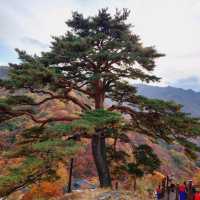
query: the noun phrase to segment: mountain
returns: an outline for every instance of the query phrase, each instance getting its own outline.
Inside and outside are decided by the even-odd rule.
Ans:
[[[5,66],[0,66],[0,79],[6,79],[8,75],[9,67]]]
[[[184,106],[182,110],[187,113],[191,113],[192,116],[196,117],[200,117],[200,92],[196,92],[190,89],[189,90],[185,90],[180,88],[170,87],[172,86],[164,87],[152,86],[150,85],[138,84],[136,85],[139,94],[145,96],[149,98],[155,98],[163,100],[172,101],[174,101]]]

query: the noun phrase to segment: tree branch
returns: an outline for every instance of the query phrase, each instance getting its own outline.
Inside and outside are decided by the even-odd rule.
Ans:
[[[10,119],[16,117],[22,116],[25,115],[31,118],[31,120],[35,122],[35,123],[39,123],[43,125],[40,126],[43,126],[48,123],[52,122],[61,121],[71,121],[80,119],[80,117],[78,116],[67,116],[60,118],[56,118],[54,117],[46,119],[38,119],[32,114],[27,111],[20,111],[14,112],[4,111],[4,114],[6,114],[10,116],[9,120]]]
[[[78,87],[76,87],[71,84],[68,83],[70,82],[66,82],[69,87],[65,92],[66,92],[64,96],[60,95],[55,95],[51,92],[43,90],[40,90],[34,89],[30,87],[26,87],[26,89],[28,89],[33,93],[40,93],[52,96],[50,97],[45,99],[40,102],[31,104],[28,105],[40,105],[50,100],[57,99],[64,99],[72,101],[74,103],[80,107],[84,110],[87,110],[92,108],[88,105],[83,103],[76,98],[70,95],[69,92],[73,89],[80,91],[90,96],[91,95],[93,94],[88,91],[86,91]]]
[[[65,98],[70,100],[77,105],[78,105],[84,110],[90,110],[91,108],[89,105],[85,104],[80,101],[75,97],[70,95],[71,94],[67,94],[66,96],[67,97]]]
[[[54,95],[52,92],[44,90],[41,90],[35,89],[31,87],[25,87],[25,89],[27,89],[32,93],[36,93],[41,94],[50,95],[52,98]]]
[[[0,191],[0,197],[6,197],[10,195],[10,194],[19,190],[36,181],[41,179],[43,177],[41,176],[48,172],[49,168],[44,168],[44,169],[39,171],[39,172],[36,173],[31,175],[31,178],[30,176],[26,176],[28,177],[22,182],[24,183],[20,183],[16,185],[15,185],[11,188],[7,187],[6,189],[8,190],[4,191]]]

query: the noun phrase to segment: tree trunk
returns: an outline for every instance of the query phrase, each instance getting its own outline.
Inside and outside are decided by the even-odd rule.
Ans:
[[[101,133],[97,134],[99,135],[93,135],[92,138],[92,149],[94,160],[98,174],[100,183],[101,188],[102,187],[111,187],[111,179],[107,162],[106,155],[106,150],[105,137],[101,135]]]
[[[73,164],[74,160],[75,159],[71,158],[70,163],[69,177],[68,184],[67,193],[69,193],[73,190],[71,188],[72,180],[72,176]]]
[[[110,174],[109,170],[106,155],[106,144],[105,137],[101,131],[100,129],[96,134],[92,136],[92,148],[93,156],[97,171],[99,178],[100,186],[103,187],[112,187]],[[96,87],[95,102],[95,109],[103,109],[104,107],[105,93],[103,87],[103,82],[100,80],[96,80],[95,83]]]

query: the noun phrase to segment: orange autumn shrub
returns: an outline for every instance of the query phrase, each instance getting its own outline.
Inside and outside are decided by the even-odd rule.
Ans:
[[[199,170],[194,174],[193,178],[193,182],[194,184],[199,186],[200,188],[200,170]]]
[[[22,200],[33,200],[41,198],[45,199],[49,199],[55,197],[59,197],[63,194],[62,193],[61,187],[54,183],[45,181],[39,184],[33,186],[30,191],[23,196]]]

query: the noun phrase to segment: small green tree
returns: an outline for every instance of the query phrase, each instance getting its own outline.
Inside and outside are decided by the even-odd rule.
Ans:
[[[126,151],[121,148],[117,150],[112,148],[114,147],[113,146],[109,146],[108,153],[108,158],[109,164],[111,171],[112,178],[116,181],[116,185],[118,186],[118,181],[122,180],[125,181],[124,178],[127,177],[127,173],[133,180],[133,187],[135,191],[136,189],[136,182],[137,178],[140,178],[147,174],[152,174],[157,170],[159,170],[161,163],[161,162],[158,157],[153,151],[153,149],[149,146],[145,144],[137,146],[137,147],[132,144],[131,145],[131,146],[133,150],[133,155],[127,154]]]
[[[153,149],[149,146],[145,144],[144,144],[135,148],[134,152],[135,162],[131,163],[128,163],[127,168],[128,173],[132,175],[133,176],[134,184],[134,190],[136,190],[136,179],[145,175],[146,174],[152,174],[154,171],[159,169],[161,164],[161,163],[158,157],[153,151]]]

